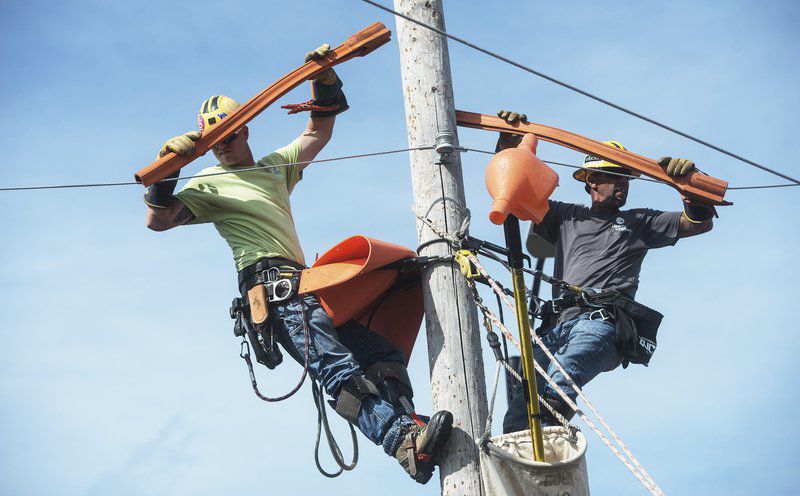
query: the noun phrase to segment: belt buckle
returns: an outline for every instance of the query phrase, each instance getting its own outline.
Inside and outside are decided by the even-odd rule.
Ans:
[[[589,320],[595,320],[606,321],[611,319],[611,315],[605,308],[601,308],[592,312],[591,312],[589,316]]]

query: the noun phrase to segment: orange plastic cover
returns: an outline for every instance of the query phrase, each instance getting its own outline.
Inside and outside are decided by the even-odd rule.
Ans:
[[[325,70],[349,59],[366,55],[389,41],[392,33],[382,23],[377,22],[351,36],[321,60],[311,60],[281,78],[233,111],[228,117],[205,132],[195,144],[193,154],[181,155],[170,153],[137,172],[134,177],[136,181],[148,186],[167,177],[201,156],[230,134],[245,125],[278,99],[305,81],[311,79]]]
[[[590,139],[580,135],[556,128],[539,124],[518,122],[512,125],[498,117],[470,112],[456,111],[457,124],[460,126],[499,132],[504,132],[523,135],[529,133],[534,134],[540,139],[550,142],[633,169],[647,176],[664,182],[676,189],[685,197],[714,205],[731,205],[723,199],[728,186],[726,181],[696,172],[677,178],[669,177],[655,160]]]
[[[494,201],[489,216],[491,222],[498,225],[502,224],[510,213],[522,220],[540,223],[549,209],[548,199],[558,185],[558,175],[535,155],[538,141],[534,134],[526,134],[518,147],[503,150],[494,156],[487,167],[485,179],[487,188]]]
[[[419,331],[424,312],[420,275],[418,271],[400,273],[396,270],[382,268],[393,262],[417,256],[414,251],[401,246],[359,235],[345,239],[322,255],[310,268],[302,272],[299,290],[301,294],[314,293],[333,320],[335,327],[354,319],[383,336],[404,353],[408,362]]]

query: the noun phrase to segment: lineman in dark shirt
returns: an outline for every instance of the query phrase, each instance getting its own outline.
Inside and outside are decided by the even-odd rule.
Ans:
[[[555,201],[549,201],[550,209],[540,224],[533,227],[534,231],[556,247],[554,277],[584,288],[615,289],[631,299],[635,298],[642,263],[648,250],[673,245],[681,238],[697,235],[711,230],[714,208],[686,201],[683,212],[665,212],[643,208],[619,210],[625,205],[631,176],[638,176],[637,172],[589,155],[582,168],[572,174],[575,179],[585,183],[585,189],[591,197],[591,207]],[[542,335],[543,341],[578,385],[582,387],[598,374],[618,367],[623,359],[616,347],[614,321],[605,314],[596,314],[575,306],[560,313],[552,328]],[[521,389],[515,394],[504,421],[504,433],[528,429],[527,413]],[[536,349],[535,358],[565,393],[574,400],[577,395],[564,377],[540,350]],[[569,419],[575,414],[540,376],[538,383],[539,394],[557,411]],[[675,177],[694,171],[694,163],[685,159],[665,157],[659,162],[669,175]],[[515,146],[519,141],[519,137],[501,132],[496,151]],[[542,408],[542,425],[559,425],[548,409]],[[524,115],[503,111],[497,114],[509,122],[526,119]],[[605,143],[624,149],[617,141]],[[555,288],[553,298],[560,296]]]

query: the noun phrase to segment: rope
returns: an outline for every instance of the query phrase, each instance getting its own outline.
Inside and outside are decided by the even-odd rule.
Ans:
[[[449,233],[446,229],[442,229],[425,215],[419,212],[416,208],[412,208],[413,212],[418,219],[432,230],[440,239],[428,241],[419,246],[421,247],[426,246],[434,242],[439,242],[443,240],[447,242],[455,248],[459,247],[465,237],[470,225],[471,217],[471,210],[458,206],[463,209],[464,218],[460,227],[455,232]],[[419,254],[420,249],[416,250]]]
[[[326,477],[331,478],[337,477],[345,471],[353,470],[357,466],[359,455],[359,449],[357,437],[353,424],[348,423],[350,430],[353,449],[353,455],[351,463],[346,463],[340,448],[331,431],[328,420],[325,400],[321,390],[316,381],[312,380],[312,392],[313,400],[318,412],[316,437],[314,453],[315,463],[319,472]],[[321,431],[324,429],[330,452],[339,468],[336,472],[328,472],[322,468],[319,458],[319,447],[321,436]]]
[[[510,332],[502,321],[493,313],[487,307],[480,296],[474,283],[471,279],[467,279],[467,283],[472,291],[476,304],[479,308],[484,316],[485,327],[488,333],[493,332],[491,325],[496,325],[502,332],[503,337],[511,341],[520,350],[519,343]],[[538,396],[539,403],[545,406],[548,410],[565,428],[570,429],[570,425],[568,420],[549,405],[540,394]],[[496,357],[496,361],[504,367],[513,378],[519,382],[522,382],[522,378],[518,372],[504,359]],[[495,400],[495,392],[493,392],[489,410],[490,414],[487,420],[487,432],[491,432],[491,412],[494,408]]]
[[[343,156],[317,160],[303,161],[277,165],[268,167],[287,167],[322,163],[386,155],[414,151],[433,149],[433,145],[390,150]],[[135,182],[120,182],[98,183],[53,185],[14,187],[1,187],[0,191],[17,191],[61,189],[108,187],[136,185],[141,183]],[[230,174],[238,174],[255,170],[262,170],[266,167],[260,166],[253,166],[240,169],[215,173],[201,174],[193,176],[164,179],[158,182],[176,182],[201,177],[207,177]]]
[[[572,388],[582,400],[630,460],[630,463],[586,415],[582,412],[574,401],[565,394],[562,390],[542,368],[539,364],[535,362],[535,367],[538,373],[542,375],[548,383],[559,395],[566,404],[576,412],[620,460],[654,496],[664,496],[663,492],[611,427],[593,406],[581,389],[562,366],[536,333],[531,333],[537,344],[567,380]],[[497,284],[489,275],[474,255],[467,256],[498,295],[500,295],[506,305],[516,314],[516,309],[509,301]],[[511,334],[504,325],[494,318],[494,323],[507,334]],[[511,339],[517,348],[521,348],[516,340]]]
[[[262,394],[259,390],[251,358],[249,353],[250,347],[244,335],[242,337],[240,355],[247,364],[252,387],[257,397],[266,402],[280,402],[294,395],[302,386],[308,374],[309,366],[309,348],[310,336],[305,315],[305,304],[301,296],[300,299],[304,338],[304,353],[305,359],[303,371],[299,380],[295,387],[286,394],[276,397],[269,397]]]
[[[762,170],[792,182],[800,185],[800,180],[794,178],[753,161],[689,134],[672,127],[639,113],[562,81],[529,67],[481,47],[456,36],[450,34],[445,31],[403,14],[371,0],[361,0],[366,3],[411,22],[485,54],[575,92],[625,113],[695,142]]]

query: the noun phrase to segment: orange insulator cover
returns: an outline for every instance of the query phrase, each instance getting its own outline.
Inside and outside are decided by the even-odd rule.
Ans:
[[[538,140],[534,134],[526,134],[517,147],[503,150],[494,156],[487,167],[485,180],[487,188],[494,201],[489,216],[491,222],[498,225],[503,223],[510,213],[522,220],[530,220],[537,224],[541,222],[549,208],[548,199],[558,185],[558,175],[535,155]]]
[[[136,181],[148,186],[165,178],[204,154],[225,138],[246,124],[278,99],[305,81],[312,79],[317,75],[334,66],[350,59],[367,55],[390,40],[391,32],[381,22],[376,22],[351,36],[343,43],[327,54],[325,58],[318,60],[311,60],[284,76],[237,108],[226,118],[216,125],[204,132],[202,138],[195,143],[194,151],[188,155],[178,155],[171,152],[138,171],[134,176]]]
[[[397,269],[385,269],[386,264],[417,256],[415,252],[405,247],[359,235],[345,239],[322,255],[310,268],[302,271],[299,290],[301,294],[314,293],[337,327],[353,319],[381,335],[404,353],[408,362],[422,322],[424,307],[420,275],[418,271],[400,273]]]
[[[697,171],[675,178],[671,177],[655,160],[593,140],[571,132],[540,124],[525,122],[517,122],[510,124],[499,117],[456,110],[457,125],[496,132],[503,132],[521,135],[528,133],[534,134],[540,139],[615,163],[635,170],[645,175],[669,185],[677,190],[684,197],[714,205],[731,205],[723,199],[728,187],[728,182]]]

